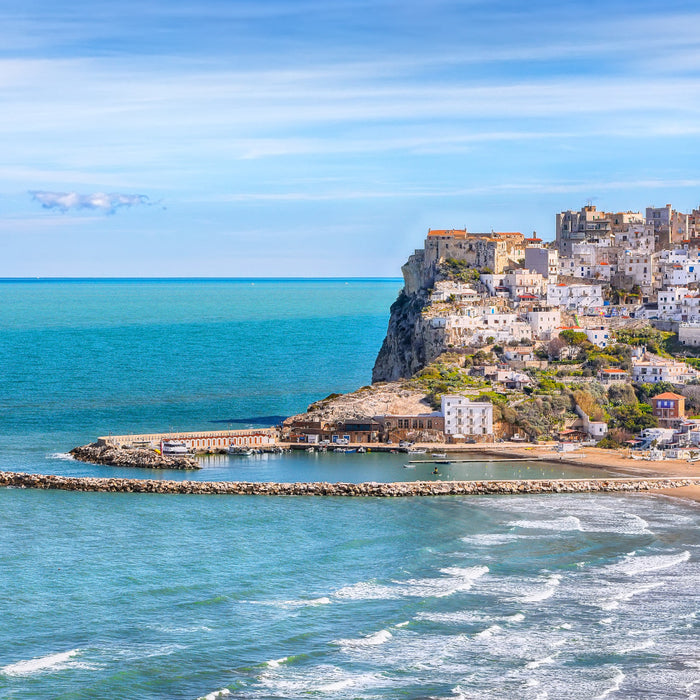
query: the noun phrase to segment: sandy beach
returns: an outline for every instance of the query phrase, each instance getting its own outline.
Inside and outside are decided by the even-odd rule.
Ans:
[[[616,474],[640,477],[700,477],[700,462],[691,464],[685,460],[667,459],[658,461],[634,460],[626,456],[624,452],[592,447],[581,448],[580,452],[568,453],[555,453],[552,446],[531,446],[516,448],[503,448],[499,446],[487,451],[491,454],[502,454],[506,449],[509,455],[521,457],[529,456],[539,459],[550,459],[554,462],[562,462],[574,465],[585,465],[589,467],[600,467]],[[700,485],[659,491],[657,493],[700,502]]]

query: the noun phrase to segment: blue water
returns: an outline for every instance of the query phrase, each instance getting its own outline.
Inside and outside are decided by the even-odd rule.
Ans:
[[[587,495],[415,499],[411,500],[170,496],[0,490],[0,698],[200,698],[217,692],[232,698],[691,698],[700,693],[700,659],[696,653],[700,599],[700,519],[697,506],[661,497]],[[86,465],[65,459],[66,450],[104,433],[215,427],[230,419],[245,424],[301,411],[314,399],[369,383],[372,364],[385,332],[389,306],[401,284],[397,281],[129,281],[0,282],[0,469],[63,473],[184,478],[184,474],[139,472]],[[211,457],[194,478],[285,480],[398,480],[430,476],[404,467],[405,457],[389,455],[300,455],[251,459]],[[561,474],[561,467],[517,463],[444,466],[441,478]],[[583,466],[564,475],[592,473]]]

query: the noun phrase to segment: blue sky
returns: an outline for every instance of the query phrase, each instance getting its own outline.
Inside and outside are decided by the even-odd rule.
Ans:
[[[1,276],[396,276],[407,255],[422,243],[428,227],[536,231],[545,239],[553,238],[555,212],[592,202],[603,209],[625,210],[670,204],[687,211],[700,204],[700,11],[696,2],[451,0],[219,1],[64,2],[0,0],[0,204]]]

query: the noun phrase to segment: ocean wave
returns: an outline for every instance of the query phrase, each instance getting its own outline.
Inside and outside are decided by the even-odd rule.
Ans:
[[[74,649],[68,651],[49,655],[28,660],[20,661],[0,668],[0,674],[8,676],[27,676],[42,673],[52,672],[70,668],[85,668],[86,665],[72,660],[81,653],[81,649]]]
[[[333,643],[346,648],[359,648],[375,646],[383,644],[393,637],[390,631],[384,629],[372,634],[356,639],[343,639],[334,641]]]
[[[267,691],[265,696],[302,697],[313,695],[319,695],[323,697],[329,697],[352,688],[354,692],[361,691],[368,688],[377,688],[386,687],[389,683],[393,684],[384,677],[373,673],[353,673],[336,666],[322,664],[317,666],[293,670],[286,667],[268,669],[258,678]]]
[[[561,581],[561,575],[557,574],[551,574],[546,580],[543,587],[532,591],[521,594],[517,599],[522,602],[541,602],[553,596],[557,587]]]
[[[616,674],[611,680],[611,686],[605,690],[602,694],[596,696],[596,700],[602,700],[612,693],[617,692],[620,688],[625,678],[625,674],[618,668],[615,667]]]
[[[626,555],[623,561],[612,564],[606,567],[606,571],[610,573],[618,573],[630,576],[640,575],[673,567],[688,561],[691,553],[687,550],[679,554],[663,555],[649,555],[640,557],[633,553]]]
[[[326,605],[331,603],[331,599],[326,596],[310,599],[273,600],[243,600],[239,602],[252,605],[289,608],[308,607],[312,607],[322,605]]]
[[[396,599],[406,597],[435,598],[444,597],[471,589],[477,579],[483,576],[489,571],[488,566],[478,566],[461,568],[457,567],[448,567],[439,570],[446,576],[440,577],[391,581],[391,585],[361,582],[344,587],[335,592],[334,597],[353,600]]]
[[[461,538],[462,542],[484,546],[490,546],[509,543],[516,541],[520,538],[520,535],[512,533],[483,533],[481,534],[470,535]]]
[[[639,644],[628,648],[620,649],[618,653],[623,654],[632,653],[638,651],[642,651],[650,648],[656,645],[653,639],[647,639]]]
[[[481,639],[485,638],[489,638],[504,630],[500,625],[494,624],[488,628],[476,634],[475,637]]]
[[[534,660],[526,664],[525,668],[530,669],[535,669],[541,666],[554,664],[557,654],[556,654],[539,659]]]
[[[558,518],[542,520],[526,520],[512,521],[508,523],[508,527],[514,527],[528,529],[534,529],[565,532],[566,531],[582,531],[582,525],[580,519],[575,516],[570,515]]]
[[[202,697],[198,698],[198,700],[219,700],[222,698],[230,696],[231,694],[230,689],[224,688],[217,691],[214,691]]]
[[[601,591],[598,591],[592,600],[592,604],[604,610],[613,610],[618,608],[622,602],[627,602],[637,595],[643,594],[660,587],[664,586],[664,582],[659,581],[632,588],[628,586],[617,586],[611,585]]]
[[[266,662],[266,665],[270,668],[278,668],[279,666],[287,661],[289,657],[281,657],[281,658],[274,660],[270,660]]]
[[[46,456],[50,459],[53,459],[67,461],[75,461],[74,456],[69,453],[55,452],[57,453],[52,453]]]

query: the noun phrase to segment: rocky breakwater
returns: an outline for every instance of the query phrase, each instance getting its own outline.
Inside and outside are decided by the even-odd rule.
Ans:
[[[226,482],[211,482],[75,477],[7,472],[0,472],[0,487],[47,489],[74,491],[220,495],[375,497],[465,496],[470,495],[522,495],[551,493],[640,492],[700,485],[700,478],[613,478],[607,479],[500,481],[427,481],[386,483],[368,482],[356,484],[315,482],[309,483]]]
[[[194,470],[202,468],[197,460],[188,456],[165,456],[148,449],[127,449],[109,445],[93,444],[74,448],[69,452],[75,459],[85,462],[120,467],[129,467],[151,469],[163,469]]]

